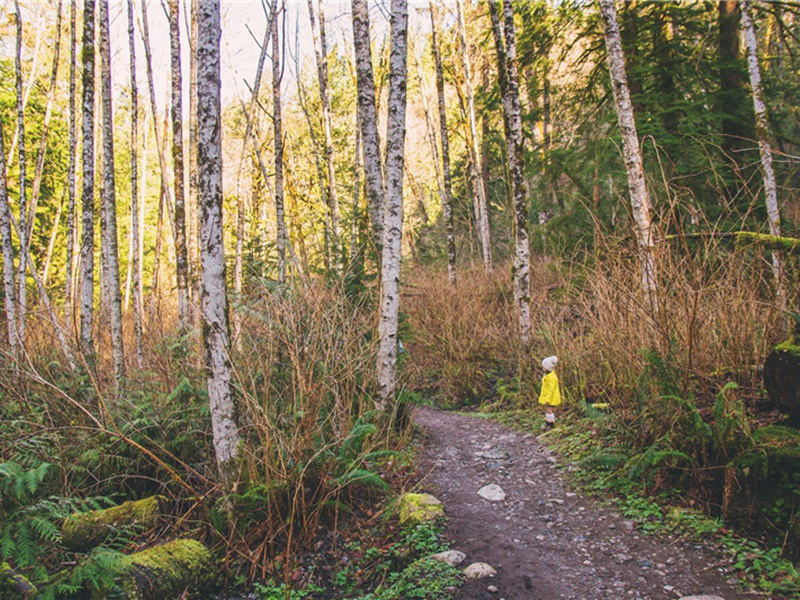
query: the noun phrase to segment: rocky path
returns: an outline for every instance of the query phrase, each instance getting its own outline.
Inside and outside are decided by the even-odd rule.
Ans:
[[[557,459],[547,446],[531,434],[523,435],[495,422],[422,407],[415,411],[414,420],[426,430],[422,490],[433,493],[443,502],[449,518],[447,534],[453,541],[453,548],[468,555],[462,566],[478,561],[488,563],[498,571],[496,577],[470,581],[459,594],[459,600],[498,599],[513,600],[593,600],[610,599],[673,600],[694,595],[707,600],[742,600],[755,596],[737,591],[726,575],[721,558],[709,548],[677,538],[658,539],[640,533],[633,522],[569,490],[556,466]],[[503,499],[487,500],[476,492],[491,484],[501,488]]]

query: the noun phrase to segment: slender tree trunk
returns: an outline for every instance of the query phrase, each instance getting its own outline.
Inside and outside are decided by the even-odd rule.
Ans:
[[[780,213],[777,198],[777,188],[773,166],[769,124],[766,105],[764,97],[757,51],[757,39],[751,9],[751,2],[748,0],[741,3],[741,14],[755,117],[755,129],[758,142],[763,176],[765,197],[770,233],[774,236],[781,236]],[[782,312],[787,311],[787,294],[784,282],[782,261],[778,251],[772,251],[772,263],[778,303]]]
[[[14,0],[16,32],[15,73],[18,143],[19,181],[19,221],[27,224],[27,195],[24,109],[21,61],[23,29],[21,12],[18,0]],[[20,249],[17,279],[18,277],[17,308],[17,333],[21,351],[24,351],[26,340],[27,284],[26,272],[27,268],[28,239],[26,235],[27,227],[21,227],[18,232]]]
[[[383,207],[384,187],[378,131],[375,91],[371,51],[370,28],[367,0],[352,0],[353,35],[356,64],[358,115],[363,155],[367,202],[372,226],[373,239],[378,257],[382,257],[383,229]]]
[[[66,285],[65,296],[70,316],[73,312],[75,290],[76,250],[77,243],[76,210],[76,177],[77,157],[76,108],[75,104],[76,92],[75,74],[77,62],[76,43],[76,8],[77,2],[70,2],[70,58],[69,81],[68,116],[69,121],[68,128],[69,161],[68,172],[67,254],[66,265]]]
[[[334,165],[334,153],[332,133],[332,115],[328,82],[328,60],[327,43],[325,31],[325,15],[321,4],[318,5],[319,21],[319,33],[317,31],[313,0],[308,0],[308,8],[314,42],[319,88],[322,108],[323,126],[325,138],[325,152],[328,182],[327,195],[331,227],[331,242],[336,269],[341,275],[342,267],[342,259],[340,235],[340,217]]]
[[[174,237],[175,247],[179,326],[183,328],[189,325],[188,271],[186,241],[186,219],[184,189],[183,114],[180,27],[180,0],[169,0],[169,10],[171,61],[171,109],[172,131],[172,152],[174,176]]]
[[[275,183],[275,197],[277,228],[278,278],[279,283],[285,283],[286,277],[286,254],[288,243],[288,236],[286,227],[284,205],[283,174],[283,142],[281,104],[281,81],[282,77],[281,62],[281,48],[278,30],[278,22],[284,9],[283,4],[281,9],[276,11],[271,21],[272,53],[273,113],[274,135]]]
[[[387,129],[386,174],[386,193],[384,213],[384,226],[383,253],[381,265],[381,311],[379,325],[379,343],[377,363],[378,395],[377,407],[385,411],[394,397],[396,386],[396,369],[398,345],[399,284],[401,260],[403,217],[403,191],[407,72],[408,0],[391,0],[390,65]]]
[[[747,102],[745,86],[745,74],[741,60],[740,43],[740,25],[741,17],[740,2],[736,0],[720,0],[718,4],[718,39],[717,58],[720,80],[720,88],[717,100],[717,109],[722,117],[722,148],[727,159],[736,165],[736,152],[748,144],[748,139],[752,134],[752,130],[747,124],[748,109],[744,107]]]
[[[10,200],[8,194],[6,160],[2,127],[0,124],[0,237],[2,237],[4,306],[7,324],[8,340],[12,355],[18,356],[20,348],[19,340],[17,331],[14,253],[12,241],[11,214]]]
[[[187,207],[188,269],[190,300],[195,304],[200,296],[198,284],[199,257],[198,236],[198,196],[197,163],[197,133],[196,110],[197,70],[196,59],[197,37],[197,8],[198,0],[190,0],[190,12],[189,33],[190,56],[189,111],[189,190]],[[199,327],[198,312],[193,309],[192,314],[195,324]]]
[[[84,24],[82,46],[82,135],[83,139],[82,156],[82,217],[81,252],[81,284],[80,289],[81,321],[80,334],[83,352],[88,362],[92,365],[94,358],[93,319],[94,274],[94,199],[95,158],[94,154],[95,66],[94,46],[95,40],[95,0],[84,0]]]
[[[469,144],[475,195],[476,227],[478,231],[482,257],[485,270],[491,273],[492,267],[491,237],[490,232],[486,191],[481,178],[480,170],[481,156],[476,121],[474,95],[471,79],[471,69],[462,2],[457,0],[458,23],[464,72],[465,90],[467,99],[468,121],[470,136]]]
[[[231,373],[228,307],[225,279],[225,262],[223,236],[222,193],[221,99],[220,53],[221,24],[219,0],[204,0],[198,4],[198,25],[197,58],[198,79],[197,98],[199,196],[201,213],[201,249],[203,290],[202,303],[204,322],[203,332],[206,349],[208,376],[208,391],[216,459],[223,481],[229,484],[239,452],[240,435],[235,418]]]
[[[137,153],[138,147],[138,88],[136,74],[136,60],[134,26],[134,15],[133,0],[127,0],[129,53],[130,61],[131,111],[131,211],[130,247],[129,259],[133,297],[134,329],[135,347],[137,366],[141,369],[144,363],[142,333],[142,327],[141,265],[139,250],[140,228],[139,186]]]
[[[432,49],[434,57],[438,98],[438,104],[442,151],[442,162],[443,192],[441,198],[448,250],[448,273],[451,286],[456,286],[456,252],[452,205],[452,187],[449,151],[449,134],[447,128],[445,89],[441,55],[438,40],[437,28],[436,5],[434,0],[430,0],[432,35]]]
[[[643,166],[625,69],[620,33],[614,0],[599,0],[603,19],[610,76],[618,120],[622,136],[624,158],[627,174],[636,238],[638,243],[642,268],[642,280],[646,306],[654,324],[658,322],[657,274],[653,250],[653,231],[651,203],[645,181]]]
[[[64,198],[66,194],[62,194],[62,197],[58,207],[49,239],[45,258],[45,262],[41,276],[43,284],[46,286],[48,278],[52,257],[56,241],[59,232],[60,222],[62,216],[64,205]]]
[[[101,89],[103,141],[103,176],[101,222],[101,258],[103,262],[103,280],[104,296],[107,300],[110,312],[112,349],[115,377],[118,383],[125,375],[125,367],[123,338],[118,246],[113,129],[111,62],[108,0],[100,0],[98,16],[100,29]]]

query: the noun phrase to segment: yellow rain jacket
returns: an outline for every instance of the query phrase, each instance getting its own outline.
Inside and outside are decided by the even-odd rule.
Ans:
[[[542,386],[539,399],[539,403],[543,405],[557,406],[561,404],[561,399],[558,378],[555,372],[548,372],[542,380]]]

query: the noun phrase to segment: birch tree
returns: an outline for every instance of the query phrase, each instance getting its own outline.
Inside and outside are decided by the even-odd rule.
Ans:
[[[466,29],[463,8],[460,0],[456,0],[456,5],[458,16],[458,27],[462,53],[462,61],[464,72],[464,87],[467,103],[467,112],[469,132],[469,144],[471,163],[471,173],[475,195],[474,203],[476,224],[484,267],[487,272],[491,272],[492,266],[491,237],[490,233],[486,192],[480,173],[481,156],[476,121],[474,98],[474,93],[471,80],[471,62],[469,56],[469,48],[466,36]]]
[[[69,157],[67,183],[68,191],[66,274],[66,286],[65,295],[71,314],[74,306],[76,258],[77,234],[76,219],[76,178],[77,156],[76,115],[76,70],[77,62],[76,41],[77,2],[70,2],[70,53],[69,76],[68,109],[68,133]]]
[[[654,324],[658,321],[657,284],[657,276],[653,248],[654,242],[651,203],[645,181],[643,165],[625,68],[620,32],[614,0],[600,0],[600,6],[603,19],[608,62],[614,100],[622,137],[623,153],[627,174],[630,198],[635,227],[635,234],[639,249],[642,273],[642,282],[646,305]]]
[[[332,129],[332,116],[328,78],[328,56],[325,23],[325,16],[322,5],[318,3],[319,31],[317,31],[313,0],[308,0],[308,7],[314,44],[319,90],[321,100],[325,146],[325,154],[327,169],[327,199],[331,225],[331,243],[333,251],[334,263],[338,272],[342,271],[342,258],[340,234],[340,213],[336,183]]]
[[[140,243],[140,210],[138,198],[138,163],[137,159],[138,139],[138,90],[136,72],[136,58],[134,28],[134,17],[133,0],[127,0],[127,7],[129,53],[130,63],[131,107],[131,173],[130,177],[131,195],[131,210],[130,251],[129,256],[133,295],[134,328],[135,348],[137,364],[140,369],[144,363],[142,337],[142,291],[141,274],[142,268],[139,249]]]
[[[503,30],[499,31],[500,12],[498,0],[489,0],[498,57],[498,69],[503,99],[504,126],[506,138],[510,180],[515,212],[515,251],[513,271],[514,287],[514,296],[519,322],[519,333],[521,342],[526,346],[530,343],[531,330],[530,317],[530,253],[528,237],[528,214],[526,193],[523,179],[524,159],[519,87],[516,51],[516,37],[513,16],[513,9],[510,0],[503,0]]]
[[[755,118],[755,130],[758,141],[768,221],[771,235],[781,237],[780,213],[777,198],[777,187],[773,166],[769,124],[761,80],[761,75],[757,52],[757,42],[750,1],[741,1],[741,19],[746,49],[749,78],[751,87]],[[782,260],[778,252],[773,250],[771,258],[779,308],[783,311],[787,311],[787,295],[784,283]]]
[[[2,127],[0,125],[0,235],[2,239],[4,304],[7,326],[9,345],[13,355],[17,356],[20,349],[17,331],[14,256],[12,240],[10,200],[8,194],[6,161]]]
[[[27,224],[27,194],[24,109],[25,103],[23,97],[23,82],[21,64],[23,29],[22,18],[19,1],[14,0],[16,41],[15,52],[15,85],[16,95],[19,185],[19,221]],[[28,246],[27,227],[21,227],[19,231],[19,260],[17,277],[18,281],[16,318],[17,316],[17,333],[20,349],[24,351],[26,336],[27,288],[27,279],[26,275]]]
[[[281,62],[281,47],[279,37],[278,23],[281,13],[284,9],[283,3],[280,10],[276,9],[270,23],[272,43],[272,72],[273,106],[274,146],[275,184],[275,197],[277,228],[278,274],[278,281],[284,284],[286,277],[286,256],[288,244],[288,235],[286,227],[284,205],[283,172],[283,143],[281,101],[281,81],[282,77]]]
[[[381,311],[379,324],[378,373],[378,408],[385,411],[394,396],[396,385],[396,369],[398,342],[399,285],[402,243],[404,155],[406,111],[408,10],[407,0],[391,0],[389,93],[388,102],[386,163],[386,192],[384,210],[384,231],[381,267]]]
[[[110,312],[112,351],[115,377],[118,382],[125,376],[125,370],[119,266],[115,180],[111,64],[108,0],[100,0],[98,8],[98,17],[100,29],[101,91],[103,141],[103,185],[101,191],[102,208],[101,213],[101,259],[103,263],[103,293]]]
[[[198,185],[201,220],[202,303],[204,340],[206,351],[207,383],[216,459],[222,480],[228,484],[233,472],[238,454],[240,437],[234,409],[230,355],[230,346],[223,235],[222,197],[221,96],[220,51],[221,25],[219,0],[204,0],[198,3],[197,67],[198,71],[197,93]]]
[[[180,31],[180,0],[169,0],[170,51],[171,65],[171,113],[172,135],[172,151],[174,178],[174,237],[176,261],[176,275],[179,325],[182,329],[189,324],[188,267],[186,241],[186,219],[184,185],[183,117],[181,52]]]
[[[355,55],[359,128],[361,135],[362,152],[364,168],[367,204],[372,226],[372,235],[378,257],[382,256],[383,232],[383,208],[384,187],[378,131],[374,79],[371,50],[370,29],[367,0],[352,0],[353,39]]]
[[[83,352],[89,362],[93,361],[94,354],[93,327],[94,265],[94,188],[95,168],[94,145],[94,111],[95,99],[94,88],[95,66],[94,54],[95,4],[94,0],[84,0],[84,21],[82,45],[82,165],[82,187],[81,210],[82,232],[81,236],[80,335]]]
[[[438,41],[436,7],[435,0],[429,2],[431,18],[431,40],[435,66],[441,143],[442,176],[443,184],[441,198],[442,209],[445,226],[448,254],[448,273],[451,286],[456,286],[456,252],[452,205],[452,186],[449,150],[449,135],[447,127],[445,88],[441,54]]]

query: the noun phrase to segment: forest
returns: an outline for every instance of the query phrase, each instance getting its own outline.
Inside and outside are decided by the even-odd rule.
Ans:
[[[644,533],[713,540],[737,586],[767,598],[800,598],[800,95],[800,4],[793,0],[595,0],[240,0],[8,0],[0,5],[0,230],[3,276],[0,339],[0,599],[205,598],[400,600],[460,598],[461,571],[425,558],[450,546],[442,521],[406,526],[402,498],[424,488],[422,427],[414,422],[418,407],[474,415],[534,435],[555,452],[578,493],[611,503]],[[562,402],[554,430],[542,433],[541,360],[557,354]]]

